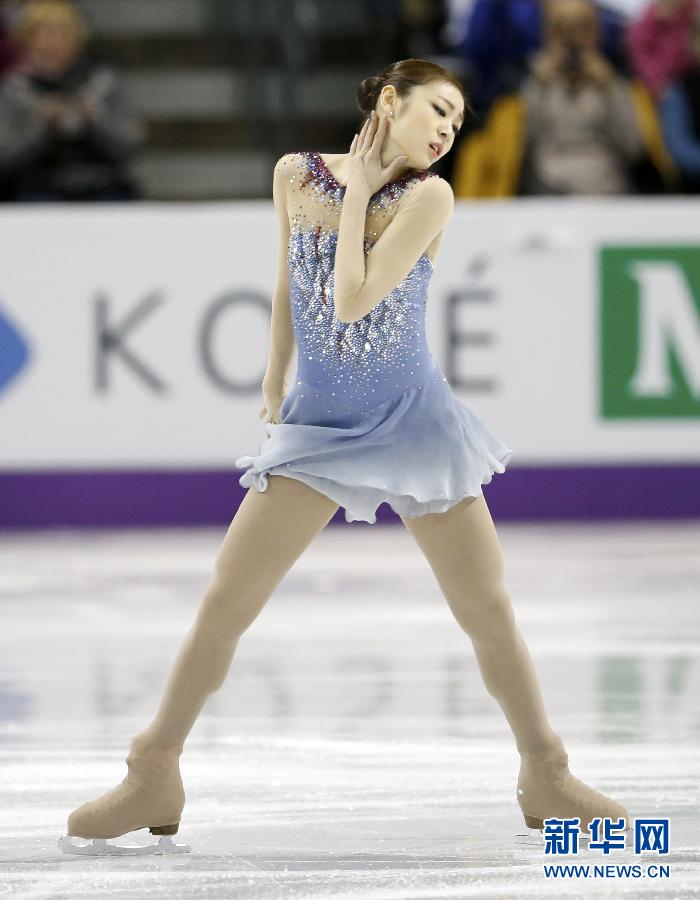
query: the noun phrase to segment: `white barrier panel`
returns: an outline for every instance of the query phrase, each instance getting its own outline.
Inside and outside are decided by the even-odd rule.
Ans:
[[[267,362],[270,298],[275,276],[275,226],[270,201],[191,205],[118,204],[6,206],[0,215],[0,468],[219,467],[255,450],[266,435],[258,413],[262,403],[260,384]],[[700,202],[695,199],[523,199],[516,201],[458,202],[430,285],[427,324],[429,345],[457,395],[512,447],[516,464],[700,460]]]

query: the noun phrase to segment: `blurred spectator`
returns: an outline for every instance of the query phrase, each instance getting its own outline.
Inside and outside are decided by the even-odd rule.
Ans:
[[[455,161],[451,181],[456,197],[510,197],[529,192],[557,194],[608,193],[628,183],[631,191],[648,194],[673,192],[679,185],[679,171],[664,142],[655,103],[642,82],[617,77],[594,49],[595,9],[587,0],[557,0],[544,51],[532,60],[533,74],[528,78],[526,89],[496,98],[483,127],[474,131],[455,148]],[[552,51],[564,34],[566,51]],[[572,27],[563,28],[571,15],[575,17]]]
[[[370,57],[376,54],[379,60],[424,57],[430,57],[444,52],[446,48],[441,37],[447,16],[447,7],[446,0],[368,0],[364,5],[368,18],[369,31],[365,45],[365,53],[369,51]]]
[[[518,91],[527,72],[529,57],[543,45],[546,12],[550,4],[557,4],[559,0],[475,0],[463,39],[455,49],[468,62],[471,72],[470,88],[473,104],[478,114],[485,115],[494,99],[500,95]],[[619,71],[628,72],[624,43],[625,20],[621,14],[601,4],[597,4],[601,33],[601,50]]]
[[[688,34],[694,14],[698,7],[698,0],[654,0],[646,9],[639,19],[629,25],[626,37],[633,67],[637,75],[657,100],[667,84],[692,67],[693,61],[688,44]]]
[[[0,77],[14,66],[18,61],[20,57],[20,52],[10,35],[11,24],[18,7],[22,4],[18,0],[0,0]]]
[[[660,102],[660,111],[665,143],[681,172],[682,190],[688,193],[700,194],[700,10],[696,10],[688,37],[688,46],[691,55],[692,67],[668,86]]]
[[[446,0],[401,0],[402,21],[405,38],[411,57],[427,57],[445,50],[441,36],[447,17]]]
[[[138,198],[138,191],[128,172],[127,161],[143,139],[143,129],[133,112],[116,75],[108,66],[91,58],[85,50],[89,35],[87,24],[76,6],[69,0],[29,0],[13,21],[11,35],[23,53],[20,63],[5,77],[0,89],[0,196],[9,201],[48,200],[74,201],[91,200],[126,200]]]
[[[525,105],[527,157],[523,172],[522,189],[526,194],[570,194],[611,195],[627,193],[630,189],[629,169],[644,151],[643,140],[627,85],[600,52],[600,23],[595,5],[589,0],[557,0],[547,10],[545,47],[531,59],[530,72],[521,90]]]

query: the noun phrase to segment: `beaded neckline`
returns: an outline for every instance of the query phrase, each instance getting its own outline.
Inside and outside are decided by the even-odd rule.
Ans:
[[[309,155],[313,157],[317,162],[319,167],[323,172],[328,180],[338,189],[344,192],[347,186],[338,181],[318,151],[308,151]],[[398,178],[388,182],[380,188],[373,196],[376,196],[386,189],[395,185],[400,185],[416,177],[424,177],[437,174],[429,170],[424,170],[423,172],[415,171],[410,171],[406,173]]]

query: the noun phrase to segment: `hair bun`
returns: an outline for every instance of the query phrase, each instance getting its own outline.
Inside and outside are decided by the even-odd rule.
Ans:
[[[381,86],[382,80],[381,76],[374,75],[363,80],[357,88],[357,102],[361,111],[366,113],[371,111],[375,106],[377,97]]]
[[[454,86],[463,97],[465,113],[472,118],[476,117],[460,77],[450,70],[434,62],[417,58],[411,58],[393,62],[385,68],[361,81],[356,90],[357,105],[363,114],[363,123],[369,118],[371,112],[376,108],[379,96],[384,87],[391,86],[394,90],[396,95],[402,102],[408,98],[416,85],[425,85],[437,81],[446,81]]]

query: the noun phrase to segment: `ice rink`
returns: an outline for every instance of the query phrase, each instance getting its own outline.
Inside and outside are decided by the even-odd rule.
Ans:
[[[84,858],[62,854],[57,846],[70,810],[122,780],[130,736],[151,721],[168,671],[206,588],[226,528],[6,533],[0,539],[0,708],[1,714],[0,895],[19,898],[354,898],[661,897],[700,897],[699,739],[700,649],[700,524],[688,522],[558,524],[496,523],[506,562],[506,584],[542,683],[550,720],[566,742],[573,774],[627,804],[633,816],[670,818],[670,854],[580,850],[575,856],[545,858],[542,847],[515,842],[526,830],[516,802],[517,751],[505,717],[482,683],[469,637],[457,626],[425,559],[402,526],[329,526],[299,559],[239,644],[227,681],[210,699],[186,744],[180,764],[188,798],[176,840],[188,842],[192,852],[175,856]],[[545,878],[544,862],[640,865],[639,877]],[[671,870],[666,880],[645,875],[648,866],[663,863]],[[143,830],[117,842],[147,841]]]

